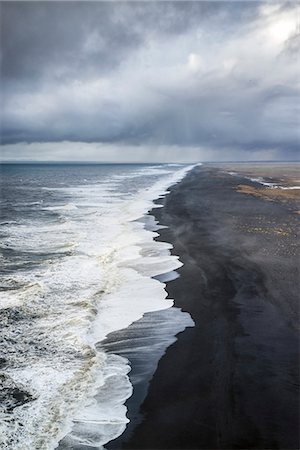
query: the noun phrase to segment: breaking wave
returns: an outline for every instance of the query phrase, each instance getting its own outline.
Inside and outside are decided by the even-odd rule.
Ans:
[[[132,394],[132,385],[128,376],[130,368],[127,358],[107,353],[97,344],[105,339],[111,332],[125,328],[148,312],[161,310],[171,307],[173,303],[167,296],[164,281],[174,278],[174,272],[181,264],[177,257],[170,254],[171,244],[155,241],[156,231],[145,228],[145,222],[139,220],[154,206],[153,200],[165,195],[167,187],[181,179],[191,167],[168,169],[168,165],[140,169],[134,173],[116,174],[97,183],[57,187],[42,186],[46,201],[31,202],[31,207],[36,209],[38,220],[2,221],[2,256],[4,267],[0,291],[0,313],[2,322],[0,372],[2,391],[0,437],[2,448],[14,450],[35,450],[59,448],[74,448],[83,445],[99,448],[122,433],[128,421],[124,402]],[[140,188],[137,182],[131,190],[123,184],[144,176],[155,176],[156,181]],[[55,205],[55,195],[60,195]]]

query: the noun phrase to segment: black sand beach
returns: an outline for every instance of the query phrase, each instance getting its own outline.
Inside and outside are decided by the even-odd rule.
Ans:
[[[227,174],[229,168],[206,165],[194,168],[182,182],[172,188],[163,201],[165,206],[151,212],[167,228],[160,230],[159,240],[171,242],[174,246],[173,253],[179,256],[184,265],[179,271],[180,277],[166,286],[170,298],[175,298],[175,305],[190,313],[195,323],[194,328],[187,328],[169,348],[159,363],[140,411],[143,419],[134,430],[107,445],[107,449],[299,449],[299,376],[298,303],[299,281],[299,253],[296,230],[299,217],[294,199],[268,199],[236,190],[239,185],[260,188],[247,178]],[[129,400],[129,419],[132,412]]]

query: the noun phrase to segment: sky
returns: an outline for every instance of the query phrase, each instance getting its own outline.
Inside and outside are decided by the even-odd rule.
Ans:
[[[222,1],[146,1],[118,2],[58,1],[1,2],[1,161],[85,161],[114,162],[183,162],[245,160],[299,160],[300,124],[299,84],[300,80],[299,53],[300,36],[299,32],[300,12],[298,2]]]

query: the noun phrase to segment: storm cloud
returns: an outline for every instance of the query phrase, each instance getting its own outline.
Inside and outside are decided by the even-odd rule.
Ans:
[[[2,159],[70,160],[94,160],[135,161],[256,159],[297,159],[299,143],[299,21],[299,8],[296,3],[226,2],[24,2],[1,2],[1,37]]]

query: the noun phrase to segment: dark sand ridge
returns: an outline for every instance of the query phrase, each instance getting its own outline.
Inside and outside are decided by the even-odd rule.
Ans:
[[[174,243],[173,253],[179,256],[184,265],[179,271],[181,277],[167,285],[167,291],[177,306],[190,313],[195,322],[195,327],[186,329],[170,347],[160,361],[141,409],[143,420],[131,434],[108,444],[106,448],[147,449],[299,449],[299,443],[299,372],[298,368],[299,348],[298,333],[299,249],[297,245],[296,229],[299,218],[289,204],[275,200],[271,202],[266,199],[236,191],[239,185],[258,186],[245,178],[227,174],[226,170],[208,166],[196,167],[182,182],[173,187],[164,201],[164,208],[153,210],[160,223],[170,227],[160,231],[159,239]]]

